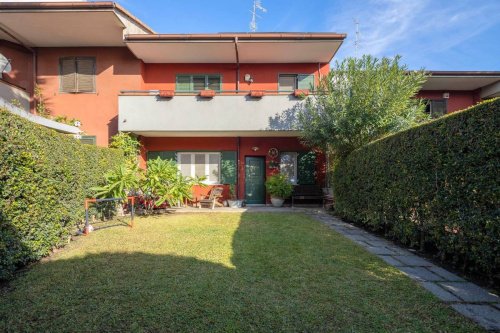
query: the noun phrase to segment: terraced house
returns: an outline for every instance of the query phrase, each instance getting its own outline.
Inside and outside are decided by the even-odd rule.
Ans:
[[[264,184],[266,176],[278,169],[287,174],[291,181],[298,184],[323,184],[325,175],[325,157],[301,144],[293,124],[294,116],[305,95],[312,94],[321,77],[329,71],[331,62],[347,35],[338,33],[231,33],[209,34],[158,34],[114,2],[65,2],[61,3],[0,3],[0,53],[5,56],[12,68],[0,81],[0,97],[6,104],[15,98],[24,109],[36,114],[34,99],[35,89],[53,116],[79,119],[82,141],[104,146],[108,144],[110,137],[120,131],[135,133],[143,142],[142,165],[149,158],[159,157],[176,160],[183,175],[206,176],[208,184],[236,185],[238,197],[250,204],[266,203]],[[418,96],[429,100],[428,111],[435,116],[462,109],[486,98],[500,95],[500,72],[434,72]],[[80,129],[65,125],[50,125],[64,132],[75,133]]]

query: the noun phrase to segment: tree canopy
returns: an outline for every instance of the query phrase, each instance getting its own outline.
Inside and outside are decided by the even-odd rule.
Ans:
[[[410,127],[428,118],[424,112],[424,104],[420,99],[414,98],[426,80],[426,75],[423,70],[415,71],[408,71],[406,66],[400,64],[400,56],[379,59],[366,55],[361,58],[347,58],[337,63],[329,74],[321,79],[317,89],[317,94],[306,101],[305,106],[298,116],[299,125],[302,131],[302,139],[311,146],[320,147],[334,154],[336,158],[341,158],[350,152],[374,140]]]

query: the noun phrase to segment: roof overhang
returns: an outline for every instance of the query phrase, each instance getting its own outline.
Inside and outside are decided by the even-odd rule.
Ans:
[[[44,2],[40,3],[30,2],[18,2],[0,3],[0,38],[29,47],[78,47],[101,46],[124,46],[123,36],[130,33],[139,34],[154,33],[151,29],[116,3],[107,1],[105,2]]]
[[[422,90],[449,90],[468,91],[477,90],[500,81],[500,72],[496,71],[483,71],[479,72],[467,71],[429,71],[428,73],[430,76],[425,84],[423,85]]]
[[[125,42],[132,52],[146,63],[279,63],[329,63],[336,53],[346,36],[345,34],[327,33],[227,33],[223,34],[195,34],[125,35]]]

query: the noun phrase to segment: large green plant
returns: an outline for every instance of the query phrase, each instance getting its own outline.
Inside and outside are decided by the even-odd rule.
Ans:
[[[91,188],[103,184],[102,173],[124,162],[123,153],[118,150],[81,144],[78,140],[40,126],[0,108],[0,279],[10,277],[16,268],[49,254],[52,249],[66,244],[71,233],[84,216],[84,199],[93,195]]]
[[[374,140],[410,127],[427,118],[424,113],[424,104],[418,99],[413,98],[421,88],[426,79],[424,71],[408,71],[406,66],[400,64],[400,57],[379,59],[366,55],[361,58],[346,58],[341,63],[337,62],[331,72],[321,80],[315,96],[307,99],[305,106],[298,115],[299,126],[302,131],[302,137],[309,145],[322,148],[333,153],[336,158],[342,158],[352,151]]]
[[[499,179],[500,151],[499,137],[500,119],[500,99],[495,99],[461,112],[457,112],[428,123],[371,143],[351,153],[347,158],[340,162],[334,172],[333,184],[336,212],[349,220],[358,222],[369,228],[381,231],[403,243],[418,246],[422,249],[435,249],[437,256],[462,268],[500,279],[500,219],[498,213],[498,204],[500,200],[500,183]]]
[[[168,160],[163,160],[159,157],[148,161],[144,179],[141,186],[142,191],[147,199],[151,200],[158,206],[166,202],[171,206],[176,206],[186,199],[190,199],[192,196],[192,187],[195,185],[203,185],[202,178],[183,177],[174,161]]]
[[[125,157],[133,164],[137,164],[137,156],[139,155],[140,151],[141,144],[137,137],[129,133],[121,132],[111,138],[110,148],[116,148],[121,149],[124,153]]]
[[[101,198],[121,198],[125,199],[129,193],[135,193],[139,187],[140,176],[141,176],[139,168],[136,164],[124,163],[107,172],[104,176],[105,184],[101,186],[93,188],[96,197]]]
[[[273,175],[268,178],[265,184],[267,191],[270,195],[274,197],[286,199],[286,198],[290,197],[293,191],[293,185],[284,174],[279,173],[274,175]]]

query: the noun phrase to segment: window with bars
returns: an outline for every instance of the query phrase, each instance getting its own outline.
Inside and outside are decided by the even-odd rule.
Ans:
[[[95,69],[96,59],[93,57],[65,57],[60,59],[59,69],[60,67],[60,92],[71,93],[91,93],[96,91],[95,86]]]
[[[278,85],[279,91],[293,91],[296,89],[307,90],[305,89],[314,90],[314,74],[280,74],[279,76]]]
[[[187,177],[206,177],[205,183],[210,184],[218,184],[220,181],[220,166],[221,152],[194,152],[196,153],[179,152],[177,155],[177,159],[178,167],[182,174]]]
[[[215,74],[200,75],[176,75],[176,91],[183,92],[193,92],[203,90],[209,90],[220,91],[222,86],[221,75]]]

